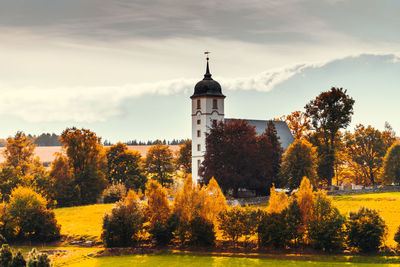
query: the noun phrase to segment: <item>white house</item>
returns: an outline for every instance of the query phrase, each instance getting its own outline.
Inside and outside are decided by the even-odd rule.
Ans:
[[[226,96],[222,94],[221,87],[219,83],[211,78],[211,74],[209,70],[209,58],[207,56],[206,72],[203,79],[196,84],[194,90],[194,94],[190,97],[192,100],[192,177],[194,181],[198,181],[199,177],[198,171],[204,157],[206,146],[206,134],[209,130],[214,122],[233,120],[224,118],[224,100]],[[294,141],[294,139],[286,123],[281,121],[273,121],[275,127],[282,146],[284,150]],[[240,119],[245,120],[251,125],[254,126],[257,133],[262,134],[266,129],[268,124],[268,120],[254,120]]]

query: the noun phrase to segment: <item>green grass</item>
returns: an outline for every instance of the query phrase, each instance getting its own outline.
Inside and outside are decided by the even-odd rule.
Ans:
[[[105,212],[109,212],[114,204],[98,204],[96,205],[92,205],[72,207],[55,209],[55,212],[57,221],[61,226],[61,234],[76,238],[83,238],[87,240],[91,240],[96,241],[100,239],[102,224],[102,220]]]

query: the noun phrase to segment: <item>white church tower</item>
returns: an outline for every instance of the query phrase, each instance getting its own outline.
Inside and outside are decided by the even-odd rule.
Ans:
[[[224,101],[225,97],[222,93],[220,84],[212,79],[209,69],[209,58],[208,56],[209,52],[205,52],[207,59],[206,72],[204,76],[204,79],[196,84],[194,90],[194,94],[190,97],[192,100],[192,178],[196,183],[199,179],[199,168],[204,159],[204,155],[206,148],[206,135],[213,123],[224,120]]]

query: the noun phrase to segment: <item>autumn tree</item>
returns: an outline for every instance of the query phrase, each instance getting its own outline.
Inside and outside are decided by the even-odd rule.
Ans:
[[[192,167],[192,141],[188,139],[188,140],[183,141],[185,142],[180,146],[179,152],[178,150],[177,155],[176,162],[177,168],[181,169],[184,173],[191,173]]]
[[[303,139],[307,137],[310,133],[312,127],[311,126],[311,121],[309,117],[304,113],[300,111],[295,111],[290,114],[282,117],[276,120],[283,121],[285,121],[294,138],[297,139]]]
[[[398,184],[400,183],[400,143],[394,143],[388,150],[384,158],[383,169],[383,178],[386,183],[389,184],[393,183]]]
[[[27,173],[34,159],[34,151],[36,146],[31,139],[22,132],[18,131],[14,137],[7,138],[7,142],[5,150],[3,152],[4,158],[5,156],[5,161],[4,165],[15,168],[20,167],[23,175]]]
[[[78,129],[74,127],[72,128],[68,128],[61,133],[60,141],[62,144],[68,159],[68,164],[71,169],[75,186],[78,193],[78,201],[83,204],[90,203],[94,203],[105,187],[107,183],[105,177],[106,161],[106,157],[101,144],[101,138],[96,136],[96,134],[87,129]]]
[[[308,225],[313,215],[313,211],[314,195],[312,186],[309,179],[306,177],[304,177],[297,192],[295,193],[295,197],[300,209],[303,225]]]
[[[201,183],[207,184],[212,177],[214,177],[225,193],[232,192],[233,196],[237,198],[239,188],[245,188],[254,190],[260,194],[266,192],[275,180],[278,172],[281,159],[282,151],[274,126],[271,122],[263,135],[257,136],[254,127],[249,125],[245,120],[232,120],[226,123],[222,122],[214,124],[206,138],[206,151],[203,162],[200,168],[201,177]]]
[[[356,165],[358,170],[360,170],[359,175],[364,184],[368,184],[370,183],[375,184],[377,176],[381,168],[383,163],[383,159],[386,153],[385,144],[382,137],[382,133],[378,130],[370,126],[366,127],[360,124],[356,128],[353,134],[347,132],[345,139],[346,146],[348,150],[348,153],[351,159]]]
[[[283,158],[280,175],[282,180],[285,181],[285,185],[292,189],[298,188],[303,177],[309,177],[311,181],[315,182],[317,177],[316,169],[317,157],[315,149],[307,140],[296,139],[293,144],[289,146]]]
[[[122,143],[118,143],[114,145],[107,149],[106,153],[107,161],[107,178],[110,183],[121,183],[125,185],[127,189],[144,190],[147,179],[142,169],[141,162],[142,159],[140,153],[137,151],[129,151],[127,145]]]
[[[274,185],[273,185],[270,190],[270,195],[267,208],[267,212],[270,213],[280,213],[287,208],[289,204],[289,200],[285,192],[284,191],[278,192],[277,193]]]
[[[167,197],[167,193],[165,189],[155,180],[149,180],[146,184],[146,189],[145,194],[148,200],[148,203],[145,209],[144,213],[147,220],[150,224],[150,228],[153,228],[156,223],[165,224],[169,218],[171,213],[171,208],[168,201]]]
[[[384,129],[382,132],[382,136],[386,151],[391,147],[393,143],[394,143],[399,140],[398,139],[396,136],[396,134],[389,122],[385,122]]]
[[[174,170],[173,159],[173,155],[169,147],[169,146],[163,144],[159,142],[154,145],[148,150],[145,161],[145,168],[146,170],[152,178],[157,180],[162,186],[168,186],[173,181],[172,174]]]
[[[337,133],[340,129],[345,128],[350,124],[353,113],[353,106],[355,101],[347,94],[347,90],[343,90],[342,88],[338,88],[332,87],[330,91],[323,92],[305,106],[306,111],[305,115],[311,119],[311,122],[314,129],[324,141],[320,144],[325,147],[319,151],[319,157],[325,157],[323,162],[325,170],[325,177],[319,177],[325,179],[330,186],[334,175],[334,166],[336,146],[335,145],[335,138]]]
[[[225,211],[228,207],[227,202],[226,204],[226,199],[219,186],[216,180],[213,177],[205,188],[203,186],[203,192],[204,204],[200,215],[204,217],[215,225],[218,225],[218,218],[219,214]]]

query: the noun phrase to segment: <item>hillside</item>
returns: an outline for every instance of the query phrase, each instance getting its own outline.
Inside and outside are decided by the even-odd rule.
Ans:
[[[35,152],[42,162],[52,162],[55,156],[53,155],[57,152],[62,152],[62,147],[58,146],[39,146],[35,148]],[[147,152],[151,146],[149,145],[139,145],[137,146],[128,146],[128,149],[137,151],[144,157],[146,156]],[[3,150],[6,148],[2,147],[0,149],[0,163],[4,161]],[[174,152],[178,150],[179,150],[179,145],[170,145],[170,149]]]

